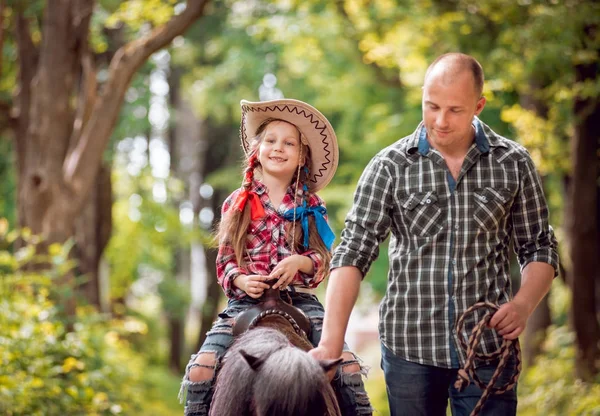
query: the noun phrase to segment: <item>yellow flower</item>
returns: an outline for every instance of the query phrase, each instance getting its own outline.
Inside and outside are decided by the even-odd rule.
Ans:
[[[76,369],[81,370],[84,368],[84,363],[80,361],[73,357],[69,357],[64,360],[62,368],[64,373],[67,373],[71,371],[76,368]]]

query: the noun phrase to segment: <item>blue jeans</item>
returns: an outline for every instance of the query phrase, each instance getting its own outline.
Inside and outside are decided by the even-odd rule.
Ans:
[[[407,415],[412,416],[424,415],[431,416],[445,416],[449,398],[453,416],[469,416],[476,405],[483,392],[477,385],[472,382],[461,392],[454,388],[458,369],[449,369],[418,364],[401,359],[382,344],[382,353],[381,366],[384,372],[391,416]],[[480,414],[487,416],[507,416],[516,415],[517,403],[516,385],[513,389],[499,395],[490,395],[484,405]],[[490,380],[496,368],[496,363],[481,366],[477,368],[477,375],[486,383]],[[514,367],[510,361],[496,385],[503,384],[511,377],[508,371]]]

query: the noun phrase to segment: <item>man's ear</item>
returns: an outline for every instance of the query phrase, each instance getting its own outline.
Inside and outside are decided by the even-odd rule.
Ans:
[[[481,96],[476,105],[475,115],[478,116],[482,111],[485,106],[486,102],[486,98],[483,96]]]

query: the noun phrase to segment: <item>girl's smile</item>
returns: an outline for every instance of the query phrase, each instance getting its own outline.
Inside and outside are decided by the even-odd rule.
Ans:
[[[300,146],[299,133],[296,127],[286,122],[280,121],[274,121],[267,126],[264,137],[259,147],[259,161],[262,168],[263,175],[272,176],[282,179],[291,179],[298,168],[300,151]]]

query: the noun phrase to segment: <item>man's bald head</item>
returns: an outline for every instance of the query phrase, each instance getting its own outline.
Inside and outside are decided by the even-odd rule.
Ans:
[[[475,91],[478,97],[482,95],[484,79],[483,68],[476,59],[468,55],[460,53],[448,53],[438,57],[429,67],[425,75],[424,83],[426,84],[429,77],[434,76],[440,76],[445,83],[450,83],[460,75],[467,71],[471,73],[473,79]]]

